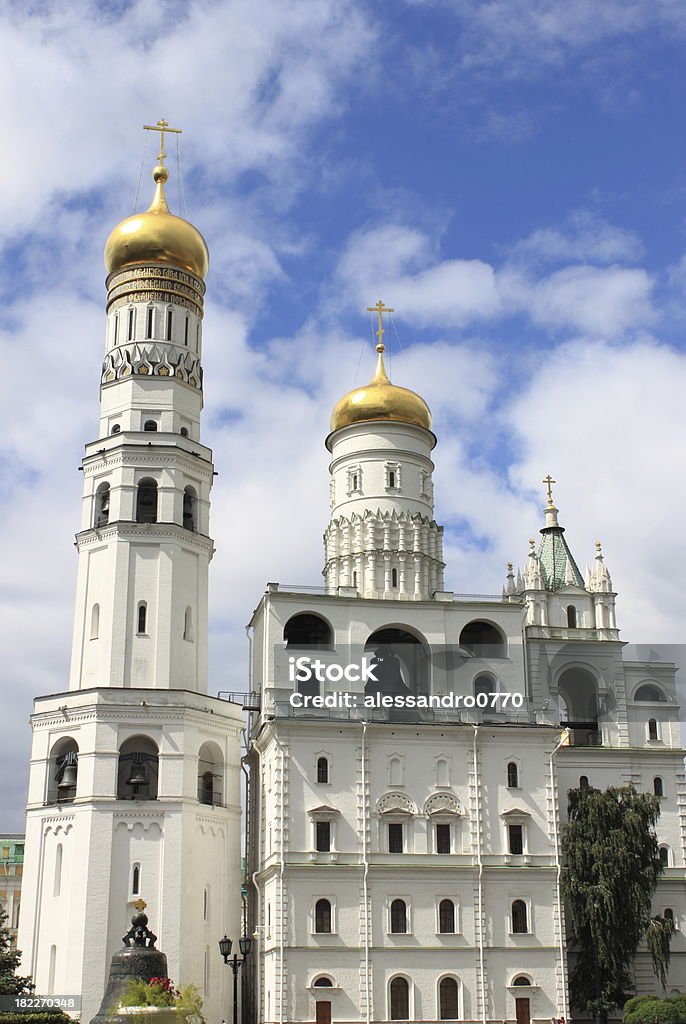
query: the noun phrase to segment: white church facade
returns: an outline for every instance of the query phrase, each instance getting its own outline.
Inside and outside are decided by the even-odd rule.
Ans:
[[[593,570],[582,577],[566,542],[548,479],[548,501],[539,545],[532,543],[526,568],[516,576],[511,567],[501,597],[463,597],[443,590],[442,529],[434,520],[431,452],[436,442],[428,408],[418,395],[390,383],[383,364],[382,308],[379,302],[379,363],[370,384],[343,397],[333,412],[329,437],[331,520],[324,534],[326,586],[318,594],[269,585],[251,621],[253,698],[261,707],[250,714],[251,795],[247,822],[252,926],[259,941],[253,972],[256,1020],[269,1022],[442,1020],[529,1021],[571,1016],[566,930],[560,889],[561,843],[568,788],[628,784],[662,798],[658,839],[665,868],[653,909],[675,921],[669,988],[686,991],[685,789],[674,664],[625,662],[615,616],[615,594],[598,545]],[[635,961],[639,991],[657,991],[646,948]],[[340,667],[360,664],[373,662],[378,681],[345,681]],[[317,661],[319,679],[307,674]]]
[[[240,707],[207,695],[208,568],[214,550],[209,528],[212,452],[201,442],[203,297],[209,257],[204,239],[192,225],[169,212],[165,196],[164,135],[159,162],[154,170],[155,194],[149,211],[128,218],[113,231],[106,245],[107,313],[97,438],[85,448],[72,657],[68,689],[34,701],[22,908],[18,941],[23,953],[22,970],[33,977],[37,992],[82,996],[81,1020],[89,1021],[100,1007],[112,954],[121,947],[136,901],[142,898],[175,984],[194,982],[202,993],[210,1021],[221,1020],[229,999],[229,978],[217,950],[218,937],[241,921],[240,816]]]

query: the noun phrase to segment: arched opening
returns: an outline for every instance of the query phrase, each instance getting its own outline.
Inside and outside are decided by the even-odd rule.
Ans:
[[[657,720],[653,718],[649,719],[647,724],[648,738],[651,741],[657,741],[659,737]]]
[[[486,658],[502,658],[507,656],[507,649],[504,636],[496,626],[488,622],[477,620],[467,624],[461,631],[459,642],[461,647],[475,657]]]
[[[150,478],[144,478],[139,483],[137,488],[136,509],[136,521],[139,523],[155,523],[157,519],[158,495],[158,489],[156,481]]]
[[[567,624],[567,628],[577,628],[577,611],[575,606],[571,605],[566,608]]]
[[[403,977],[396,977],[391,980],[389,988],[390,998],[390,1018],[392,1021],[401,1020],[409,1020],[409,982]]]
[[[196,506],[197,496],[193,487],[189,485],[184,488],[183,501],[183,528],[190,531],[196,531]]]
[[[198,800],[205,805],[222,806],[223,794],[224,761],[221,750],[217,744],[210,742],[205,742],[200,748],[198,758]]]
[[[526,903],[522,900],[516,900],[512,902],[511,911],[512,932],[515,934],[523,934],[528,933],[528,916]]]
[[[64,737],[56,742],[51,751],[50,762],[48,792],[48,803],[62,803],[71,802],[75,799],[77,787],[78,767],[78,745],[72,737]]]
[[[654,795],[660,797],[664,797],[664,787],[663,780],[660,776],[653,778],[653,789]]]
[[[95,508],[94,523],[95,527],[102,527],[108,524],[109,520],[110,502],[110,484],[106,482],[102,482],[97,489],[95,499]]]
[[[331,649],[333,638],[331,627],[321,616],[305,612],[296,614],[287,621],[283,633],[283,639],[287,648],[308,648],[312,647],[320,650]]]
[[[120,424],[116,423],[112,426],[111,430],[111,434],[117,434],[121,431],[121,427]]]
[[[427,647],[418,637],[401,627],[384,627],[371,634],[365,645],[365,654],[372,654],[371,662],[377,681],[369,680],[365,686],[365,694],[397,695],[424,694],[429,692],[429,666],[430,660]],[[409,712],[401,709],[391,709],[391,717],[409,717],[416,720],[418,713],[413,709]]]
[[[516,762],[509,762],[507,765],[507,788],[519,788],[519,779],[518,766]]]
[[[391,581],[393,589],[398,587],[398,572],[396,568],[393,568],[391,573],[392,579]]]
[[[55,856],[54,875],[53,896],[57,897],[60,896],[61,890],[62,865],[63,855],[63,847],[61,843],[56,846]]]
[[[489,708],[493,699],[490,695],[497,692],[497,685],[495,680],[492,676],[483,673],[476,676],[473,683],[473,692],[477,708]]]
[[[458,995],[459,991],[456,979],[452,977],[444,977],[439,984],[439,1016],[441,1020],[457,1020],[459,1016],[458,1001]]]
[[[315,905],[315,933],[322,934],[330,934],[332,927],[332,920],[331,903],[326,899],[318,899]]]
[[[637,690],[634,696],[634,700],[638,702],[666,702],[665,694],[656,686],[652,684],[642,684]]]
[[[403,934],[407,932],[407,909],[405,901],[401,899],[394,899],[391,904],[390,909],[390,932],[393,934]]]
[[[388,767],[388,778],[390,787],[402,786],[404,784],[403,773],[404,775],[403,768],[404,770],[403,760],[400,756],[393,756],[389,758]]]
[[[519,987],[531,986],[531,981],[526,976],[520,975],[513,980],[512,985]]]
[[[396,484],[396,474],[394,470],[390,470],[388,479],[390,480],[388,484],[389,488],[395,488]]]
[[[150,737],[139,735],[126,740],[120,747],[117,780],[117,798],[125,800],[152,800],[158,797],[158,775],[159,753],[157,745]]]
[[[320,976],[314,980],[313,985],[315,987],[324,988],[328,988],[333,987],[333,981],[328,977],[324,976]]]
[[[436,762],[436,787],[448,787],[450,784],[450,768],[449,761],[445,758],[439,758]]]
[[[321,784],[329,784],[329,763],[327,757],[322,756],[317,759],[317,782]]]
[[[663,845],[659,849],[659,859],[661,864],[663,868],[669,867],[670,860],[669,849],[668,847]]]
[[[453,901],[449,899],[442,899],[439,904],[439,934],[453,934],[455,931],[455,907]]]
[[[140,885],[141,873],[140,863],[135,863],[132,868],[131,891],[131,895],[139,895],[141,891]]]
[[[583,775],[579,777],[579,788],[585,790],[589,788],[589,780],[587,776]]]
[[[98,603],[95,603],[92,607],[91,612],[90,635],[90,639],[97,639],[99,636],[99,629],[100,607]]]
[[[595,746],[601,744],[602,738],[598,723],[597,681],[589,671],[581,667],[573,667],[565,670],[558,679],[558,691],[560,699],[560,726],[569,728],[572,741],[575,746]]]
[[[191,643],[194,639],[193,632],[193,627],[192,610],[191,606],[186,606],[184,614],[184,623],[183,638]]]
[[[137,626],[137,634],[142,635],[147,635],[147,604],[144,600],[138,603],[137,612],[137,618],[136,622]]]
[[[180,435],[187,438],[189,434],[188,428],[184,427],[180,427]]]
[[[672,908],[668,907],[664,909],[663,916],[665,920],[670,920],[674,926],[675,924],[674,912]]]
[[[128,311],[127,339],[128,341],[133,340],[135,333],[135,309],[131,306]]]
[[[154,307],[148,306],[146,313],[146,339],[150,339],[153,337],[154,325]]]
[[[147,420],[144,424],[144,432],[156,432],[158,429],[158,423],[154,420]]]

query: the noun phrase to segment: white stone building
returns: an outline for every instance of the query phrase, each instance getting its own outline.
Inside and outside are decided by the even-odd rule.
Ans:
[[[431,453],[435,443],[429,410],[419,396],[391,384],[384,369],[381,321],[378,368],[370,384],[343,397],[334,410],[329,438],[332,518],[325,532],[325,586],[320,593],[287,591],[270,583],[252,618],[252,687],[262,710],[251,713],[251,793],[247,824],[251,880],[251,925],[257,938],[253,977],[256,1019],[265,1022],[433,1020],[530,1021],[570,1015],[565,928],[560,895],[560,836],[566,813],[566,791],[584,782],[597,787],[629,783],[661,796],[659,839],[667,866],[655,900],[655,912],[672,914],[679,930],[673,938],[669,988],[686,991],[684,852],[686,832],[683,762],[673,664],[624,662],[615,617],[615,594],[599,548],[594,570],[582,578],[565,540],[550,490],[544,526],[523,573],[509,572],[502,598],[463,597],[443,591],[442,528],[434,521]],[[293,679],[299,657],[329,665],[358,664],[375,653],[383,660],[378,684],[340,680]],[[462,699],[459,707],[362,707],[365,694],[392,697]],[[656,989],[648,957],[642,950],[636,965],[640,991]],[[304,705],[318,695],[339,706]]]
[[[137,899],[147,900],[151,927],[168,957],[169,972],[176,984],[196,983],[204,996],[208,1019],[214,1023],[226,1012],[230,979],[217,951],[217,939],[240,928],[240,708],[207,695],[207,581],[213,545],[209,530],[212,453],[200,440],[202,319],[208,252],[203,238],[192,225],[169,212],[165,196],[164,138],[155,177],[156,193],[148,212],[128,218],[111,233],[106,246],[107,316],[97,439],[85,445],[83,488],[71,673],[67,690],[35,700],[19,947],[23,950],[23,970],[33,976],[38,994],[82,995],[82,1019],[88,1021],[99,1009],[113,952],[120,947]]]

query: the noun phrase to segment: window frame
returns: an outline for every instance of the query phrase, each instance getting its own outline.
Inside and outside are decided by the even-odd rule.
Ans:
[[[408,896],[400,895],[396,895],[387,899],[387,935],[392,936],[413,934],[412,928],[411,902]],[[404,920],[405,928],[401,931],[395,931],[393,928],[393,907],[401,902],[404,904]]]

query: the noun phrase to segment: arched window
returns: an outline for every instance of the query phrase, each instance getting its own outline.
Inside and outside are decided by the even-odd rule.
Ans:
[[[467,624],[461,631],[459,642],[462,647],[475,657],[490,658],[506,657],[506,646],[504,638],[499,629],[490,623],[482,621],[474,621]]]
[[[168,308],[166,318],[166,338],[167,342],[172,340],[173,319],[173,311]]]
[[[147,420],[144,424],[144,431],[149,432],[156,432],[158,429],[158,423],[154,420]]]
[[[653,778],[653,787],[654,795],[660,797],[664,797],[664,789],[663,780],[660,776]]]
[[[672,908],[665,908],[663,914],[664,919],[672,921],[674,924],[674,913]]]
[[[149,800],[156,799],[158,790],[158,768],[159,754],[157,744],[149,737],[139,735],[128,739],[122,743],[119,752],[117,784],[117,799]]]
[[[523,934],[528,933],[528,916],[526,903],[522,900],[516,900],[512,902],[511,911],[512,932],[515,934]]]
[[[118,335],[119,319],[118,315],[115,315],[114,320],[113,340],[113,344],[116,345],[118,341]]]
[[[195,531],[196,527],[196,493],[193,487],[187,485],[184,490],[183,501],[183,528],[190,531]]]
[[[455,1020],[459,1018],[458,1003],[458,984],[455,978],[447,977],[441,980],[439,986],[439,1016],[441,1020]]]
[[[475,679],[473,685],[474,697],[478,708],[486,708],[490,706],[492,699],[489,694],[496,692],[496,682],[491,676],[484,674],[480,674]]]
[[[101,527],[107,525],[109,521],[110,497],[110,484],[106,482],[102,482],[97,488],[95,500],[95,510],[94,523],[95,527]]]
[[[184,427],[180,427],[180,435],[184,437],[188,437],[189,435],[188,428]]]
[[[313,647],[320,649],[327,649],[331,646],[333,637],[331,628],[327,622],[319,616],[311,613],[298,613],[288,620],[284,628],[283,638],[288,648]]]
[[[112,426],[111,430],[111,434],[116,434],[120,432],[121,428],[120,424],[116,423]]]
[[[147,308],[146,319],[146,338],[150,340],[153,336],[154,322],[154,308],[151,306]]]
[[[193,633],[192,610],[191,606],[186,606],[184,614],[184,624],[183,639],[192,642],[194,638]]]
[[[140,877],[141,871],[139,863],[135,863],[132,868],[131,895],[140,895]]]
[[[526,976],[520,975],[515,978],[512,983],[515,986],[519,987],[530,986],[532,982]]]
[[[660,846],[659,851],[659,859],[661,864],[663,868],[669,867],[669,848],[666,846]]]
[[[507,766],[507,788],[518,788],[519,786],[518,767],[516,762],[509,762]]]
[[[63,855],[63,848],[61,843],[59,843],[56,848],[55,858],[54,875],[53,896],[57,897],[60,896],[61,888],[62,865]]]
[[[62,803],[71,802],[75,799],[77,787],[78,767],[78,746],[75,740],[70,737],[64,737],[56,742],[51,752],[48,793],[48,803]]]
[[[128,340],[132,340],[134,338],[135,330],[135,312],[134,308],[129,308],[128,313],[128,325],[127,336]]]
[[[318,899],[315,905],[315,933],[322,934],[331,934],[332,922],[331,903],[326,899]]]
[[[394,934],[403,934],[407,932],[407,909],[405,901],[401,899],[396,899],[392,901],[390,908],[390,932]]]
[[[184,345],[186,346],[188,345],[189,327],[189,319],[188,314],[185,318],[184,333]]]
[[[317,763],[317,783],[326,784],[329,782],[329,763],[326,757],[323,756],[318,758]]]
[[[650,684],[642,684],[635,693],[634,699],[635,701],[644,702],[664,702],[666,698],[661,690],[657,686]]]
[[[389,758],[388,767],[389,786],[400,786],[404,784],[403,773],[403,761],[401,757],[397,756],[393,756]]]
[[[583,775],[579,777],[579,788],[585,790],[589,788],[589,781],[587,776]]]
[[[137,634],[147,635],[147,603],[143,601],[138,603],[137,614]]]
[[[647,724],[648,732],[648,740],[658,740],[658,730],[657,721],[653,718],[649,719]]]
[[[353,587],[357,587],[357,571],[353,571]]]
[[[453,934],[455,931],[455,907],[453,901],[449,899],[442,899],[439,904],[439,933],[444,934]]]
[[[566,608],[567,622],[567,628],[577,628],[577,611],[575,606],[571,605]]]
[[[445,758],[439,758],[436,762],[436,786],[441,787],[446,787],[450,785],[450,766],[448,760]]]
[[[205,805],[222,806],[223,795],[224,760],[221,749],[216,743],[210,741],[203,744],[200,748],[198,756],[198,800]]]
[[[391,488],[395,488],[395,471],[390,470],[392,471],[389,471],[389,487]]]
[[[98,603],[96,603],[92,606],[91,613],[90,639],[97,639],[99,636],[99,627],[100,607]]]
[[[392,579],[392,587],[395,588],[398,586],[398,573],[396,568],[393,568],[391,573]]]
[[[331,979],[325,976],[320,976],[314,980],[313,985],[315,987],[319,987],[326,988],[333,987],[333,983]]]
[[[155,523],[157,520],[158,490],[156,481],[149,478],[145,478],[140,481],[137,489],[136,512],[136,521],[139,523]]]
[[[402,977],[396,977],[391,980],[389,988],[390,992],[390,1018],[392,1021],[401,1020],[409,1020],[409,985],[407,980]]]

